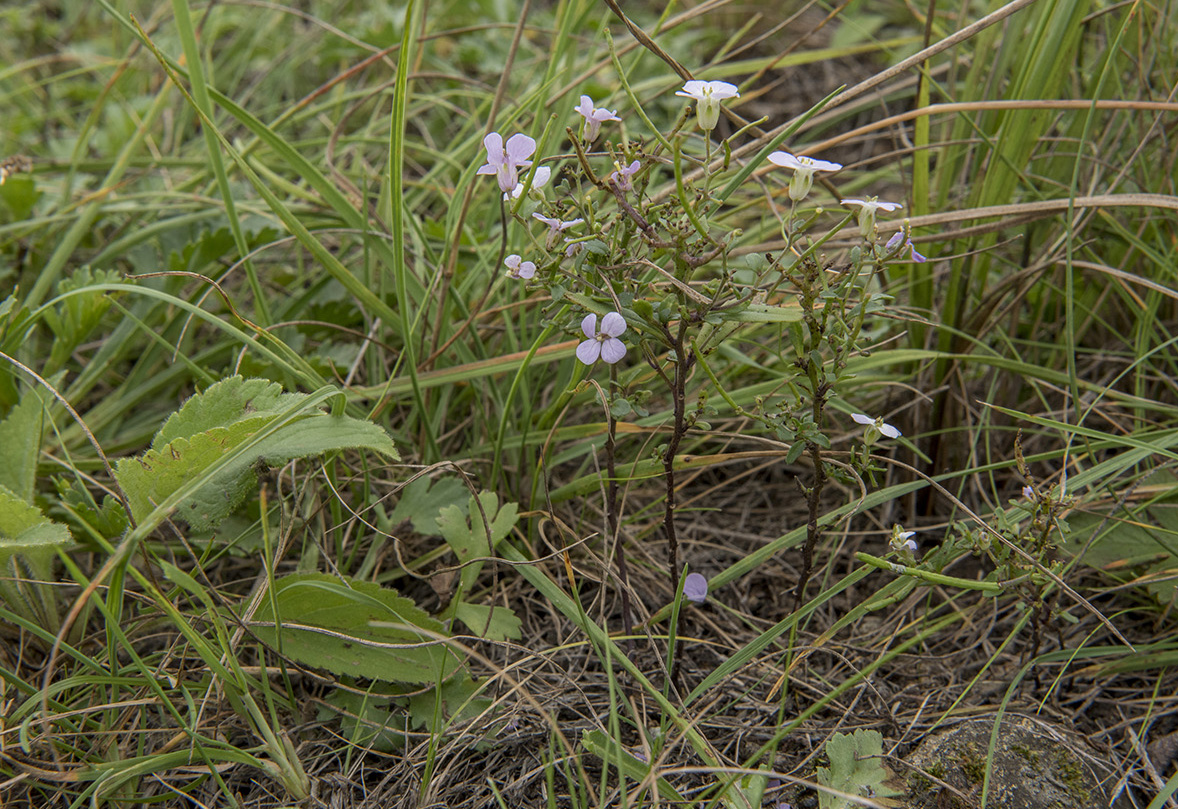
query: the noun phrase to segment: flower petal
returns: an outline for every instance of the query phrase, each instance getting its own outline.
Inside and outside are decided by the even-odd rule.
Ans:
[[[612,337],[600,343],[601,347],[600,356],[606,363],[613,364],[621,360],[626,355],[626,347],[624,343],[616,338]]]
[[[594,113],[594,105],[590,96],[586,95],[580,95],[580,106],[574,107],[574,111],[589,119]]]
[[[702,574],[696,573],[689,573],[684,582],[683,593],[685,598],[695,603],[705,603],[708,592],[708,583],[706,578]]]
[[[517,133],[510,138],[506,144],[506,152],[508,160],[516,165],[522,165],[530,161],[526,160],[536,151],[536,141],[530,137],[522,133]]]
[[[484,137],[483,142],[487,152],[488,165],[497,166],[503,163],[504,156],[503,141],[501,135],[496,132],[491,132]]]
[[[590,313],[583,318],[581,325],[582,332],[589,339],[596,339],[597,332],[596,328],[597,318],[596,314]]]
[[[594,338],[580,342],[576,350],[576,355],[579,360],[586,365],[593,365],[601,355],[602,343]]]
[[[863,425],[872,425],[875,423],[875,419],[864,414],[852,413],[851,418],[857,423]]]
[[[626,331],[626,323],[623,317],[617,312],[609,312],[603,317],[601,331],[611,337],[617,337]]]
[[[881,423],[878,428],[881,434],[888,438],[892,438],[892,439],[900,437],[902,434],[898,428],[886,423]]]
[[[528,280],[534,277],[536,272],[536,266],[534,262],[530,261],[524,261],[519,264],[518,273],[519,277]]]

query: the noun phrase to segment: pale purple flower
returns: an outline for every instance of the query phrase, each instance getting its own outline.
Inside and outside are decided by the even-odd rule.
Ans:
[[[841,203],[845,205],[853,205],[860,206],[858,221],[861,234],[865,239],[870,239],[874,233],[877,210],[883,210],[887,212],[891,212],[903,207],[901,203],[881,202],[875,196],[867,199],[842,199]]]
[[[730,83],[722,81],[706,81],[692,80],[685,83],[682,90],[676,92],[675,95],[695,99],[697,103],[696,107],[698,124],[704,131],[709,132],[717,126],[720,109],[720,101],[731,98],[739,98],[740,95],[736,86]]]
[[[888,438],[899,438],[902,434],[898,428],[884,422],[882,418],[873,418],[864,414],[852,413],[851,418],[857,423],[868,427],[867,436],[871,439],[867,442],[871,444],[876,436],[882,435]],[[875,436],[871,435],[874,430]]]
[[[537,190],[543,188],[548,182],[551,176],[551,168],[542,166],[536,169],[532,181],[531,190]],[[504,193],[504,200],[513,199],[518,199],[522,194],[524,190],[524,183],[521,179],[509,193]]]
[[[793,174],[789,188],[789,194],[792,200],[799,201],[805,198],[811,189],[813,181],[813,175],[817,172],[833,172],[842,169],[841,164],[815,159],[782,151],[775,151],[768,156],[768,160],[778,166],[792,170]]]
[[[582,134],[583,140],[588,144],[592,144],[598,137],[602,123],[606,121],[622,121],[616,114],[616,110],[610,110],[602,108],[595,108],[591,97],[583,94],[580,98],[580,105],[573,109],[585,118]]]
[[[584,318],[581,324],[581,329],[587,339],[581,342],[576,349],[576,357],[586,365],[593,365],[599,358],[610,364],[620,361],[626,353],[626,346],[617,337],[626,331],[625,319],[617,312],[609,312],[602,318],[601,331],[597,331],[597,315],[591,313]]]
[[[607,181],[615,185],[623,192],[627,192],[633,189],[633,185],[631,177],[639,171],[641,163],[637,160],[635,160],[627,166],[623,166],[615,161],[616,170],[607,177]]]
[[[546,217],[538,213],[533,213],[533,217],[549,226],[549,231],[547,235],[546,244],[547,249],[551,250],[562,233],[567,229],[583,223],[585,219],[579,218],[573,220],[565,221],[555,218]]]
[[[905,227],[889,238],[885,245],[885,250],[889,252],[898,247],[902,253],[904,249],[909,249],[912,262],[923,263],[927,261],[927,257],[919,253],[916,249],[910,237],[907,227]]]
[[[698,573],[689,573],[684,582],[683,593],[684,597],[697,604],[701,604],[705,602],[708,594],[708,583],[706,577]]]
[[[513,254],[506,257],[504,263],[508,268],[507,274],[510,278],[529,280],[534,277],[536,270],[536,265],[531,261],[522,260],[521,256]]]
[[[534,139],[521,133],[515,134],[504,143],[501,134],[492,131],[483,140],[487,153],[487,162],[477,170],[477,174],[496,175],[500,189],[509,194],[519,182],[519,168],[529,167],[532,163],[528,158],[535,152],[536,144]]]
[[[569,258],[573,258],[583,250],[584,246],[582,242],[566,237],[564,241],[566,241],[565,256]]]
[[[1034,491],[1033,487],[1029,485],[1025,485],[1022,489],[1022,496],[1026,499],[1033,499],[1034,495]]]

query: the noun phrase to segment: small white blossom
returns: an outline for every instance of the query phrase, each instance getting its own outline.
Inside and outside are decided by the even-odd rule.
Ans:
[[[583,94],[580,98],[580,105],[573,109],[585,118],[582,134],[583,140],[588,144],[592,144],[598,137],[602,123],[606,121],[621,121],[614,111],[602,108],[595,108],[591,97]]]
[[[538,213],[533,213],[533,217],[549,226],[549,231],[547,235],[546,244],[547,249],[551,250],[562,233],[567,229],[583,223],[585,219],[579,218],[573,220],[563,221],[559,219],[546,217]]]
[[[868,443],[873,443],[875,438],[879,435],[894,439],[900,437],[902,434],[900,430],[892,425],[885,423],[882,418],[873,418],[864,414],[852,413],[851,418],[857,423],[868,427],[865,439]]]
[[[484,175],[495,174],[501,190],[505,193],[511,192],[519,182],[518,173],[519,168],[531,166],[531,162],[528,158],[535,152],[536,144],[534,139],[521,133],[515,134],[504,143],[502,136],[496,132],[490,132],[483,140],[487,153],[487,162],[478,169],[476,173]]]
[[[813,175],[817,172],[833,172],[842,169],[841,164],[815,159],[782,151],[775,151],[768,156],[768,160],[778,166],[792,170],[793,174],[789,188],[789,196],[796,202],[805,198],[811,189],[813,181]]]
[[[536,270],[536,265],[531,261],[522,260],[521,256],[513,254],[506,257],[504,263],[508,268],[507,274],[510,278],[529,280],[535,276]]]
[[[722,81],[705,81],[693,80],[685,83],[683,89],[676,92],[677,96],[691,98],[697,101],[697,120],[701,129],[708,132],[714,129],[718,122],[721,100],[740,97],[737,87],[730,83]]]
[[[618,338],[627,328],[624,318],[617,312],[609,312],[602,318],[601,331],[597,331],[597,315],[591,313],[584,318],[581,325],[582,331],[587,339],[581,342],[576,349],[576,357],[586,365],[593,365],[599,358],[610,364],[620,361],[626,353],[626,346]]]
[[[879,209],[887,212],[891,212],[903,207],[901,203],[885,202],[878,201],[876,197],[865,199],[842,199],[841,203],[845,205],[853,205],[860,206],[858,221],[861,234],[865,239],[869,239],[874,235],[876,214]]]

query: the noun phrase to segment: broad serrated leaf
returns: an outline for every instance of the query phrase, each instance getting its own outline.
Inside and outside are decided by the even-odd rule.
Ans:
[[[272,605],[276,603],[281,630],[274,626],[256,626],[254,631],[261,640],[297,662],[339,674],[391,682],[436,683],[446,680],[462,665],[453,651],[437,637],[446,634],[442,625],[395,591],[372,583],[337,578],[326,574],[294,574],[275,581],[273,599],[264,599],[254,619],[263,624],[275,622]]]
[[[51,581],[58,549],[68,545],[71,539],[67,528],[46,518],[36,507],[26,502],[7,488],[0,486],[0,595],[12,611],[55,632],[57,627],[56,601],[51,585],[37,583]]]
[[[190,399],[165,425],[160,433],[169,439],[138,457],[119,460],[115,473],[137,521],[141,523],[158,507],[168,503],[197,531],[215,527],[238,507],[256,484],[256,464],[277,465],[295,458],[314,456],[345,449],[370,449],[395,459],[399,457],[386,431],[371,422],[323,413],[308,404],[310,396],[283,394],[278,386],[265,381],[234,378]]]
[[[49,393],[39,386],[28,389],[21,397],[20,401],[0,424],[0,450],[3,454],[3,461],[0,465],[0,485],[30,504],[33,499],[37,461],[46,421],[45,407],[50,397]]]
[[[401,491],[397,504],[389,519],[389,525],[394,528],[405,521],[411,521],[416,532],[423,534],[436,535],[440,533],[437,520],[440,512],[448,506],[460,506],[468,496],[466,487],[459,480],[452,478],[443,478],[432,481],[424,475],[408,483]]]
[[[188,438],[215,427],[227,427],[245,420],[279,416],[285,409],[309,398],[304,394],[284,393],[280,384],[264,379],[246,379],[236,376],[221,381],[186,400],[178,411],[170,416],[152,441],[152,449],[160,449],[176,438]]]
[[[501,606],[479,605],[461,602],[455,606],[455,617],[468,627],[472,633],[489,640],[498,641],[514,640],[520,638],[522,633],[522,621],[511,609]]]
[[[469,590],[482,568],[482,562],[469,563],[474,559],[491,556],[494,549],[507,535],[518,520],[518,506],[514,503],[507,503],[500,509],[495,493],[481,492],[476,500],[473,496],[469,499],[467,515],[456,506],[446,507],[439,515],[437,522],[441,534],[454,551],[462,565],[461,581],[464,591]],[[490,523],[489,532],[483,514]]]

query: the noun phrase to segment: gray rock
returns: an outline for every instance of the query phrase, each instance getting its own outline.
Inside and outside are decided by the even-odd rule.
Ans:
[[[986,809],[1108,809],[1109,803],[1096,769],[1099,765],[1080,736],[1043,722],[1024,717],[1007,714],[1003,718],[992,761]],[[906,778],[909,793],[907,806],[913,809],[971,809],[979,807],[994,717],[965,721],[949,730],[926,738],[906,760],[912,767]],[[949,789],[932,779],[937,779],[954,788]]]

